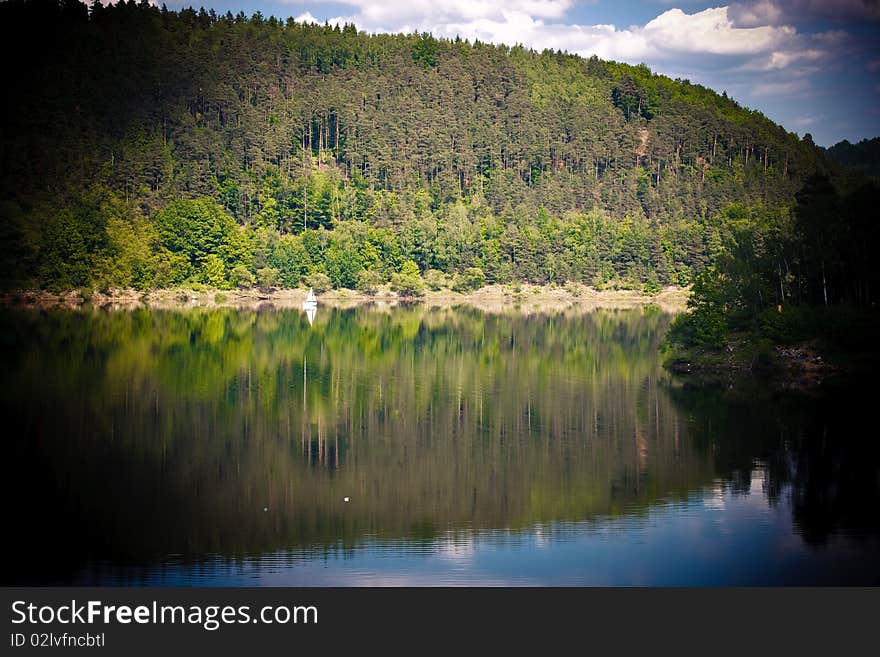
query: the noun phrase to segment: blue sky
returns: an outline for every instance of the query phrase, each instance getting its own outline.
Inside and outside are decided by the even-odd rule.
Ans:
[[[656,72],[697,82],[729,94],[745,106],[756,109],[800,135],[810,132],[818,144],[827,146],[846,138],[852,142],[880,135],[880,0],[732,0],[727,3],[694,0],[340,0],[204,0],[204,6],[224,13],[241,11],[314,22],[352,22],[367,32],[430,32],[439,37],[460,37],[513,45],[519,43],[539,49],[550,48],[638,64],[643,62]],[[170,8],[203,4],[186,0],[164,0]]]

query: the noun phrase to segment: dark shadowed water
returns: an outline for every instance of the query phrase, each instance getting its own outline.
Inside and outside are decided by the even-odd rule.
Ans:
[[[563,585],[880,584],[880,447],[870,422],[877,396],[862,384],[832,385],[819,394],[774,393],[757,384],[728,389],[687,387],[660,368],[658,348],[670,318],[654,308],[561,315],[489,315],[467,308],[436,310],[418,308],[319,310],[312,326],[298,310],[79,311],[2,312],[4,447],[5,584],[318,585]]]

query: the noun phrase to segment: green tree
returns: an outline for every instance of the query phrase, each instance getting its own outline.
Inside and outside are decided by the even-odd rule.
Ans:
[[[485,283],[485,277],[482,269],[475,267],[469,267],[456,277],[453,289],[459,292],[469,292],[481,288]]]
[[[284,235],[278,239],[268,258],[270,265],[279,271],[283,284],[288,287],[297,287],[301,280],[312,268],[312,262],[300,236]]]
[[[202,279],[204,283],[214,288],[223,289],[228,287],[228,282],[224,263],[217,254],[211,253],[206,256],[202,269]]]
[[[357,275],[356,290],[360,292],[371,296],[375,294],[383,281],[381,276],[378,272],[367,270],[362,270]]]
[[[235,264],[250,251],[241,232],[237,228],[235,220],[211,198],[200,198],[193,200],[178,200],[171,203],[155,216],[155,225],[161,247],[173,254],[183,254],[188,265],[188,272],[174,273],[174,279],[199,271],[201,278],[215,280],[218,276],[218,263],[223,266]],[[210,262],[211,271],[207,271]]]
[[[721,274],[709,268],[697,275],[694,282],[692,293],[688,301],[689,313],[677,316],[671,325],[668,338],[670,342],[690,346],[717,348],[723,346],[727,333],[726,309],[724,290],[724,283]]]
[[[444,273],[435,269],[430,269],[425,272],[424,280],[429,289],[435,291],[439,291],[448,284],[447,278]]]
[[[230,281],[233,286],[240,289],[245,289],[253,287],[256,283],[256,279],[253,273],[248,268],[241,264],[237,264],[233,268],[230,274]]]
[[[279,286],[281,282],[280,272],[276,269],[271,267],[265,267],[257,270],[257,281],[261,289],[268,290]]]
[[[322,272],[314,272],[305,277],[305,283],[308,287],[313,288],[316,293],[322,293],[332,289],[332,282],[326,274]]]
[[[423,296],[424,292],[424,283],[421,278],[420,272],[417,264],[411,260],[407,260],[403,264],[399,273],[393,274],[391,282],[392,289],[398,293],[401,297],[416,297]]]

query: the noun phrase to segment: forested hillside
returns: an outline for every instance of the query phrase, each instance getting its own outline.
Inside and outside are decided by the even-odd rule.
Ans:
[[[843,186],[837,166],[816,147],[724,95],[689,82],[653,75],[649,69],[548,51],[435,39],[427,35],[367,35],[350,26],[340,28],[192,10],[172,12],[142,3],[87,7],[73,0],[10,0],[0,4],[0,44],[5,94],[0,135],[2,274],[5,284],[67,289],[77,287],[157,287],[198,283],[216,286],[293,284],[322,273],[336,286],[376,285],[402,273],[461,287],[518,280],[646,287],[687,282],[716,257],[729,204],[745,205],[770,220],[786,217],[803,182],[818,171]]]

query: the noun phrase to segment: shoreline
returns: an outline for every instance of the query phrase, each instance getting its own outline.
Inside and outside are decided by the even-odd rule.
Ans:
[[[746,333],[739,333],[731,336],[724,348],[717,349],[697,348],[670,348],[666,352],[661,365],[682,383],[700,386],[719,385],[732,390],[744,381],[761,382],[778,391],[794,391],[804,393],[816,393],[837,381],[856,378],[869,374],[873,369],[877,359],[877,353],[846,353],[830,348],[817,338],[784,344],[763,343],[756,336]]]
[[[587,311],[599,308],[623,309],[654,305],[670,313],[683,312],[690,292],[688,288],[670,286],[653,295],[631,290],[597,290],[591,287],[567,285],[563,287],[545,285],[515,284],[485,286],[468,294],[449,290],[427,291],[420,297],[402,297],[385,286],[372,295],[346,289],[334,289],[317,295],[319,307],[348,308],[364,306],[395,307],[399,305],[422,305],[429,308],[467,305],[490,313],[517,310],[528,313],[534,312]],[[157,309],[176,310],[217,307],[252,309],[272,307],[279,309],[300,309],[308,290],[304,288],[282,288],[267,290],[256,288],[229,290],[206,288],[174,288],[140,292],[133,290],[113,290],[92,293],[88,298],[76,290],[59,293],[37,290],[11,290],[0,293],[0,305],[9,308],[38,309],[65,308],[69,309],[96,308],[115,310],[131,310],[144,307]]]
[[[466,306],[488,314],[517,313],[526,315],[553,314],[583,315],[600,309],[619,310],[654,307],[671,314],[685,312],[690,289],[670,285],[653,296],[632,290],[596,290],[590,286],[487,285],[467,294],[444,289],[438,291],[428,290],[422,297],[401,297],[386,285],[372,295],[346,289],[334,289],[317,295],[319,313],[324,309],[370,308],[379,312],[389,312],[396,308],[418,306],[428,309],[446,310]],[[756,334],[732,333],[722,349],[667,347],[661,349],[661,366],[683,385],[714,385],[735,388],[744,381],[762,382],[777,390],[815,392],[834,379],[864,371],[858,364],[859,358],[847,358],[815,340],[791,344],[761,344]],[[246,311],[301,310],[308,291],[304,288],[218,290],[211,288],[173,288],[141,292],[134,290],[114,290],[92,293],[87,299],[77,289],[62,293],[34,290],[0,291],[0,306],[10,309],[45,311],[59,309],[75,312],[98,311],[131,311],[144,308],[167,311],[181,311],[225,308]]]

